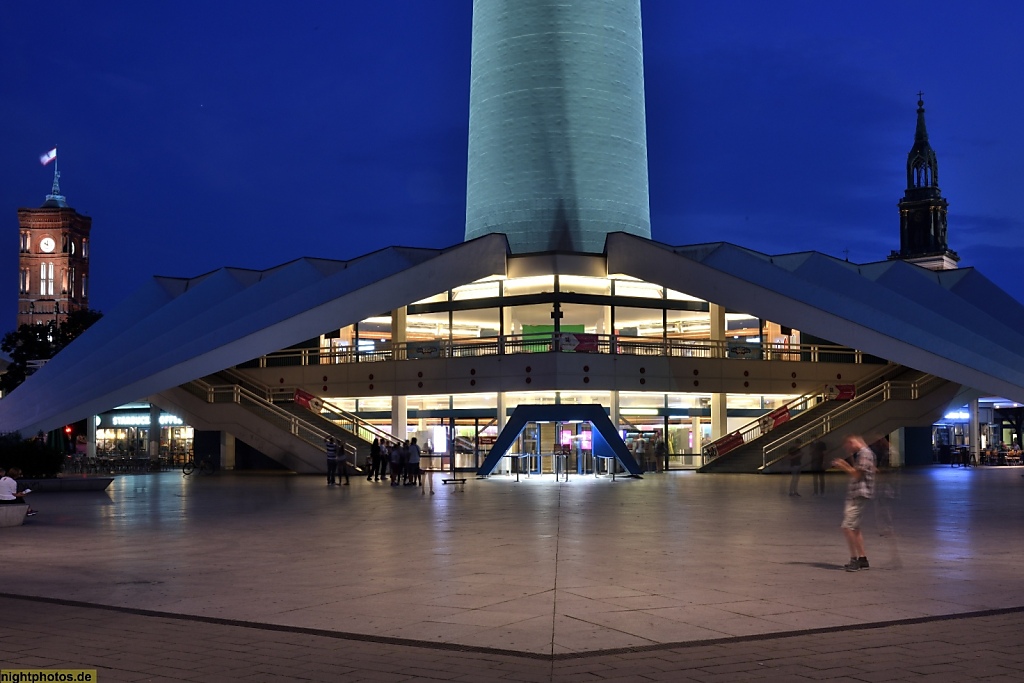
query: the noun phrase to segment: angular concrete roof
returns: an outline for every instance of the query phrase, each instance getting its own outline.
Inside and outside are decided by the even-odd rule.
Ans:
[[[190,279],[156,277],[106,316],[0,402],[0,431],[19,431],[24,435],[52,429],[312,338],[328,331],[402,306],[448,288],[504,271],[508,245],[503,235],[491,235],[444,250],[391,247],[348,261],[305,258],[263,271],[226,268]]]
[[[264,271],[225,268],[193,279],[155,278],[79,338],[0,403],[0,431],[19,431],[25,435],[59,426],[307,340],[318,335],[490,275],[505,273],[508,245],[504,236],[496,233],[444,250],[389,248],[347,262],[306,258]],[[899,260],[857,265],[814,252],[771,256],[725,243],[673,247],[624,233],[614,233],[607,238],[608,273],[633,276],[764,318],[996,395],[1024,403],[1024,307],[972,268],[935,273]]]
[[[1024,307],[973,268],[936,272],[899,260],[857,265],[815,252],[771,256],[726,243],[672,247],[618,232],[608,237],[607,245],[609,273],[621,273],[651,281],[738,310],[780,323],[997,396],[1024,403]]]

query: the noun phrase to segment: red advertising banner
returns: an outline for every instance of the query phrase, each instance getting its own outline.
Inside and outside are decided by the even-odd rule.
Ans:
[[[564,352],[589,353],[598,353],[598,335],[589,333],[561,333],[555,337],[560,350]]]
[[[743,445],[744,441],[742,435],[738,432],[733,432],[717,440],[714,444],[718,456],[721,456]]]
[[[830,400],[852,400],[856,395],[856,384],[835,384],[833,385],[827,385],[826,392]]]
[[[321,412],[323,405],[323,400],[312,394],[301,389],[296,389],[294,393],[294,400],[297,405],[316,413]]]
[[[770,412],[767,416],[771,421],[771,427],[774,428],[786,422],[790,419],[790,415],[788,407],[783,407]]]

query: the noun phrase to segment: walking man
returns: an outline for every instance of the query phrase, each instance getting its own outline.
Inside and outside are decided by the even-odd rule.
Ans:
[[[407,478],[406,485],[419,485],[420,479],[420,468],[421,450],[417,442],[417,438],[413,436],[408,447],[407,472],[406,476]]]
[[[823,441],[819,439],[813,443],[812,448],[811,467],[812,473],[814,496],[825,494],[825,472],[824,459],[827,446]]]
[[[789,496],[794,496],[799,497],[798,487],[803,461],[802,445],[798,442],[796,442],[789,448],[788,453],[791,476],[789,488]]]
[[[863,509],[874,494],[876,465],[874,452],[867,446],[861,437],[852,435],[845,439],[844,448],[848,454],[854,456],[854,465],[843,459],[835,459],[832,464],[846,472],[850,478],[848,485],[843,520],[841,527],[848,544],[851,558],[849,563],[843,566],[846,571],[854,571],[870,569],[864,546],[863,536],[860,528]]]
[[[367,481],[379,481],[379,477],[382,455],[380,440],[376,437],[371,445],[370,456],[370,460],[367,477]]]
[[[337,445],[332,436],[328,436],[325,441],[325,445],[327,465],[327,486],[334,486],[338,465],[338,452]]]

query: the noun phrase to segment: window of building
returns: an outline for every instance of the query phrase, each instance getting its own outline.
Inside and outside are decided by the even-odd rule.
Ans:
[[[61,294],[65,296],[68,292],[69,282],[69,274],[67,269],[61,267]]]
[[[521,296],[530,294],[545,293],[554,293],[554,275],[544,275],[542,276],[536,276],[519,278],[508,280],[504,282],[504,292],[505,296]]]
[[[559,288],[560,292],[576,293],[606,296],[610,294],[610,280],[606,278],[587,277],[581,276],[559,275]]]
[[[697,301],[703,301],[703,300],[676,290],[666,289],[666,298],[670,300]]]
[[[743,339],[750,342],[756,342],[760,340],[761,326],[759,319],[743,313],[726,313],[726,338]]]
[[[710,316],[708,311],[667,310],[666,333],[670,339],[691,340],[710,340]]]
[[[30,233],[27,231],[22,231],[20,234],[20,249],[21,253],[28,253],[30,250]]]
[[[660,285],[645,282],[631,278],[627,279],[621,279],[618,275],[614,282],[614,292],[617,297],[626,297],[647,298],[662,299],[665,291]]]
[[[51,262],[47,263],[45,262],[40,264],[40,296],[53,296],[54,292],[54,264]]]
[[[409,305],[412,306],[420,305],[424,304],[439,303],[448,301],[448,292],[445,291],[417,301]]]
[[[82,243],[82,259],[88,258],[88,240],[83,238]]]
[[[610,307],[581,304],[562,304],[559,309],[563,315],[560,321],[560,329],[567,332],[578,331],[595,334],[610,334]]]
[[[490,280],[492,281],[476,282],[453,289],[451,298],[455,301],[462,301],[474,299],[491,298],[500,296],[501,286],[501,281],[497,280]]]
[[[20,285],[19,292],[22,294],[28,294],[30,285],[29,280],[30,277],[28,268],[22,268],[20,271]]]
[[[661,340],[663,334],[663,316],[664,312],[661,308],[655,309],[624,307],[616,307],[614,311],[614,333],[620,337],[627,338],[640,338]]]
[[[408,341],[425,341],[439,339],[447,339],[449,335],[449,321],[448,312],[430,313],[407,315],[406,337]]]
[[[87,274],[83,274],[81,278],[81,296],[83,300],[87,299],[88,294],[87,293]]]
[[[501,323],[499,308],[489,308],[487,309],[478,309],[467,311],[454,311],[452,315],[452,337],[456,340],[464,339],[493,338],[499,336]]]

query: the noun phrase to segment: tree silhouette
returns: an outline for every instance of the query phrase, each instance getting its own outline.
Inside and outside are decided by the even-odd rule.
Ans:
[[[53,357],[102,317],[102,313],[91,309],[83,309],[68,313],[65,321],[40,324],[23,324],[13,331],[6,334],[0,341],[0,349],[10,357],[11,361],[6,371],[0,378],[0,390],[6,396],[24,381],[39,365]]]

